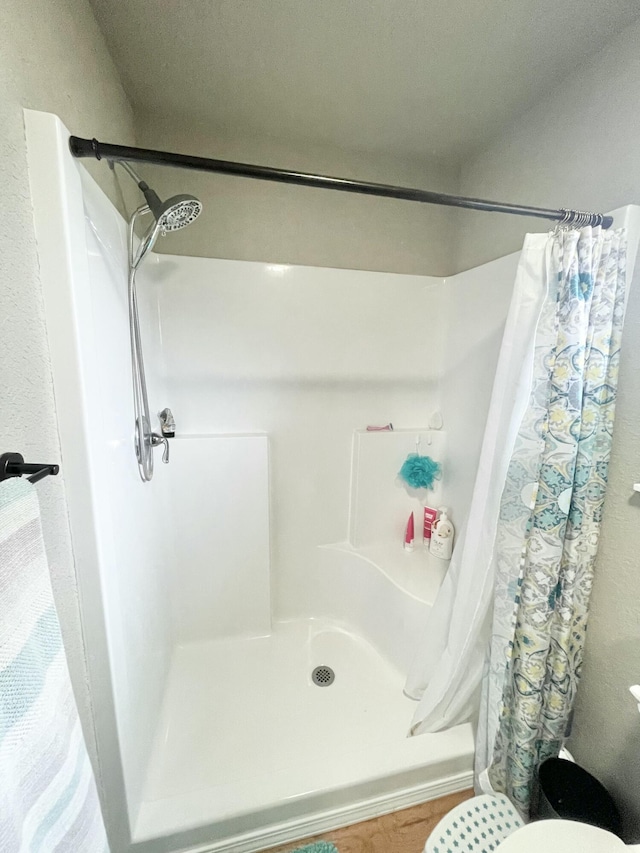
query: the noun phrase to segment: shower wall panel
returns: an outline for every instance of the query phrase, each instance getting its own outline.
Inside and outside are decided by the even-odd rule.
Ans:
[[[87,382],[92,385],[91,402],[96,463],[101,466],[99,479],[92,485],[101,504],[102,536],[111,538],[112,558],[103,566],[102,580],[117,713],[129,799],[137,803],[150,744],[150,734],[156,721],[173,641],[170,630],[168,586],[168,529],[161,519],[171,518],[162,477],[149,487],[140,480],[132,444],[133,420],[126,291],[127,280],[125,223],[91,178],[82,170],[88,277],[82,284],[90,293],[91,315],[76,317],[84,332],[81,357],[86,365],[91,365],[90,347],[94,358],[91,373],[87,372]],[[149,323],[153,320],[152,307],[141,295],[141,311]],[[153,376],[153,350],[147,349],[147,373]]]
[[[170,515],[174,546],[170,583],[174,638],[177,643],[205,640],[217,637],[268,635],[271,628],[268,452],[268,440],[266,435],[181,436],[171,441],[171,463],[158,474],[167,481],[170,493]]]
[[[510,303],[520,252],[508,256],[447,278],[445,282],[445,305],[446,319],[445,352],[441,382],[444,425],[448,435],[448,457],[443,486],[454,514],[453,519],[459,531],[465,521],[469,510],[503,331]]]
[[[137,809],[172,646],[167,580],[167,494],[160,480],[152,485],[141,483],[133,450],[133,417],[127,309],[126,225],[104,193],[68,152],[68,132],[55,116],[29,112],[27,119],[30,176],[62,453],[61,468],[68,504],[87,650],[102,769],[115,830],[121,834],[127,818],[116,813],[122,796],[118,776],[123,775],[130,812]],[[140,307],[147,324],[154,322],[153,301]],[[147,327],[142,334],[151,342],[147,369],[153,374],[154,353]]]
[[[441,430],[420,430],[416,429],[396,429],[392,432],[375,432],[355,430],[353,440],[349,542],[358,549],[379,543],[397,542],[402,539],[410,512],[414,513],[417,538],[419,545],[422,533],[423,507],[425,503],[437,507],[444,503],[442,476],[434,479],[433,487],[428,490],[410,488],[398,475],[399,466],[409,455],[417,453],[428,456],[441,465],[446,465],[446,433]]]
[[[353,430],[392,422],[395,428],[424,429],[439,404],[439,381],[443,360],[443,280],[428,277],[160,255],[146,271],[156,279],[163,353],[163,382],[181,434],[263,433],[269,436],[271,517],[272,585],[275,617],[292,618],[303,612],[310,564],[318,559],[317,545],[347,541]],[[248,524],[262,512],[259,494],[242,501]],[[397,490],[394,471],[384,487],[393,495]],[[402,529],[398,529],[398,549],[402,549]]]

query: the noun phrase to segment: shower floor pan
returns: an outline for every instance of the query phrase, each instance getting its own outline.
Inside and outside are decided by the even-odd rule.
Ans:
[[[198,850],[248,852],[349,823],[469,787],[471,780],[473,738],[469,724],[413,738],[405,737],[416,704],[403,695],[404,677],[363,639],[324,620],[311,619],[274,623],[272,635],[259,638],[234,638],[180,646],[175,649],[148,771],[145,789],[134,832],[134,841],[164,838],[165,844],[142,845],[145,850],[182,849],[199,842]],[[315,684],[311,674],[320,666],[331,668],[336,676]],[[175,847],[167,846],[168,836],[175,837]]]

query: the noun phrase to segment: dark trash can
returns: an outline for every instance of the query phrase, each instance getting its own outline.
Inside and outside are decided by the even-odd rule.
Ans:
[[[551,758],[544,761],[539,767],[532,798],[531,815],[532,820],[543,819],[569,819],[593,825],[609,831],[620,837],[622,830],[620,814],[611,796],[602,784],[593,776],[577,764],[561,758]]]

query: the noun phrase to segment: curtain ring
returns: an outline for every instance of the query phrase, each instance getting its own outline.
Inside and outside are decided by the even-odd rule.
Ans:
[[[591,213],[591,212],[560,208],[562,216],[558,221],[554,233],[557,234],[560,230],[572,227],[578,229],[588,226],[597,227],[602,225],[604,217],[602,213]]]
[[[573,220],[573,211],[565,208],[560,208],[562,216],[557,222],[553,233],[556,237],[563,231],[567,229]]]

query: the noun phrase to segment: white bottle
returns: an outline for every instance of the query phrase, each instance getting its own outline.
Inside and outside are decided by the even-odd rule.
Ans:
[[[439,510],[439,518],[433,524],[429,550],[431,554],[441,559],[449,560],[452,554],[454,535],[454,528],[448,516],[448,507],[441,507]]]

